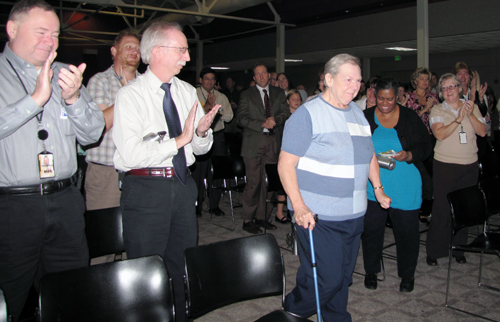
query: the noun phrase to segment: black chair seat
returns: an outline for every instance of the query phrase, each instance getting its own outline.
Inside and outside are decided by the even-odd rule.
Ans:
[[[39,300],[40,305],[39,322],[82,322],[86,321],[101,322],[145,321],[152,322],[165,322],[174,321],[174,301],[171,284],[163,260],[159,255],[114,262],[78,269],[48,274],[43,277],[41,281]]]
[[[283,310],[276,310],[262,317],[255,321],[256,322],[306,322],[310,321],[310,320],[293,315]]]
[[[483,233],[477,237],[470,243],[466,245],[460,245],[454,246],[454,250],[461,250],[471,252],[482,252],[488,254],[499,254],[500,250],[500,233],[489,233],[485,234]]]

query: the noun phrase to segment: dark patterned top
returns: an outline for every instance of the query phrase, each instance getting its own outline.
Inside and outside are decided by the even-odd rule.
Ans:
[[[419,112],[425,108],[425,105],[420,105],[418,97],[415,93],[414,91],[413,91],[409,93],[409,98],[407,103],[407,107],[413,110],[419,114]],[[427,128],[429,132],[429,134],[432,134],[429,124],[429,117],[431,110],[432,109],[429,109],[421,115],[419,115]],[[426,94],[426,100],[427,100],[432,97],[436,99],[434,105],[438,104],[439,102],[436,94],[431,92]]]

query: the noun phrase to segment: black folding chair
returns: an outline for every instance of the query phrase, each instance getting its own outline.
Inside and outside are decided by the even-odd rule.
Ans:
[[[159,255],[145,257],[102,264],[79,269],[47,274],[41,279],[40,294],[40,309],[39,314],[40,322],[51,322],[55,321],[64,322],[112,322],[135,321],[164,322],[175,321],[174,303],[171,281],[168,276],[163,260]]]
[[[452,233],[450,244],[449,261],[446,292],[445,306],[458,311],[477,317],[492,321],[495,321],[480,315],[454,307],[449,304],[449,290],[451,278],[452,252],[456,250],[460,251],[480,253],[480,261],[478,279],[478,286],[487,288],[491,290],[500,291],[499,288],[489,286],[481,283],[483,253],[496,255],[500,257],[500,233],[490,233],[487,228],[487,220],[489,216],[487,209],[486,200],[482,190],[477,185],[465,188],[448,193],[448,199],[451,207]],[[482,231],[478,235],[471,243],[464,245],[453,245],[453,238],[460,229],[471,227],[478,227],[482,227]]]
[[[5,298],[2,289],[0,289],[0,322],[8,322],[7,309]]]
[[[282,305],[283,306],[285,295],[285,279],[283,258],[281,254],[275,238],[271,233],[252,236],[189,248],[185,252],[185,260],[186,314],[186,320],[195,319],[216,309],[236,302],[275,295],[281,295]],[[259,322],[275,322],[279,321],[304,322],[309,320],[295,316],[281,309],[268,314],[257,320]]]
[[[212,213],[210,219],[213,224],[226,229],[233,230],[235,229],[234,204],[232,194],[233,191],[238,193],[243,191],[246,183],[245,170],[245,165],[241,156],[231,155],[226,155],[222,156],[212,156],[212,164],[211,169],[213,177],[213,181],[220,179],[223,181],[223,187],[213,187],[216,188],[221,188],[224,193],[228,192],[231,212],[232,224],[231,228],[228,228],[218,223],[212,221]],[[239,180],[244,180],[244,183],[239,183]]]
[[[111,208],[87,211],[85,214],[86,230],[86,234],[89,251],[89,257],[94,258],[115,253],[115,261],[119,255],[119,259],[125,250],[123,239],[122,215],[120,207],[114,207],[116,208]]]

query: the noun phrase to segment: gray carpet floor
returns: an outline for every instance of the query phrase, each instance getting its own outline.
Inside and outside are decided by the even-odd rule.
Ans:
[[[422,243],[416,272],[414,292],[400,294],[395,257],[396,251],[395,245],[384,250],[384,262],[386,277],[384,281],[379,281],[377,290],[369,290],[364,287],[364,275],[361,248],[359,253],[352,284],[349,291],[348,311],[351,313],[353,321],[372,321],[376,322],[399,321],[481,321],[481,319],[444,307],[448,264],[448,259],[439,259],[437,267],[431,267],[426,264],[425,247]],[[449,304],[461,309],[485,316],[493,320],[500,320],[500,293],[477,287],[479,262],[480,258],[479,254],[467,253],[467,263],[461,265],[453,261]],[[238,322],[253,321],[265,314],[281,307],[281,297],[277,296],[236,303],[211,312],[196,320],[200,322]],[[247,236],[251,235],[242,230],[241,208],[235,208],[236,229],[232,231],[214,225],[210,219],[210,214],[204,211],[202,217],[198,219],[199,231],[199,244],[205,244]],[[278,229],[270,232],[275,236],[280,246],[288,250],[282,249],[286,268],[286,287],[288,293],[295,285],[295,277],[299,264],[299,256],[294,256],[287,244],[287,235],[290,231],[290,226],[277,223]],[[482,280],[484,284],[500,287],[500,260],[498,256],[486,255],[483,258],[483,275]],[[230,209],[226,195],[221,202],[221,208],[227,213],[224,217],[213,217],[213,222],[230,227],[231,223]],[[385,238],[385,246],[394,243],[392,229],[387,228]],[[421,242],[426,240],[426,225],[421,223]],[[309,319],[317,321],[315,314]],[[499,221],[498,216],[494,220]]]

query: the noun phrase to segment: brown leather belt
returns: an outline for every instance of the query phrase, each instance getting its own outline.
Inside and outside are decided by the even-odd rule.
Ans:
[[[36,194],[45,195],[50,194],[61,191],[72,185],[76,183],[78,179],[77,173],[69,178],[61,180],[55,181],[49,181],[36,185],[25,186],[13,187],[0,187],[0,195],[15,194],[19,195],[26,194]]]
[[[167,167],[165,168],[152,168],[134,169],[127,172],[126,171],[126,175],[142,176],[157,177],[161,177],[170,178],[176,176],[175,171],[173,167]],[[188,175],[189,173],[189,168],[187,171]]]

